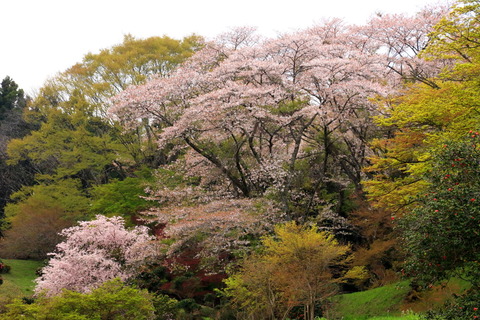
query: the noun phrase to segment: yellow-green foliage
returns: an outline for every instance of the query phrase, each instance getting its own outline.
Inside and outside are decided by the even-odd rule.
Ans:
[[[121,149],[120,145],[114,141],[113,137],[105,132],[110,125],[98,116],[94,115],[95,109],[85,101],[85,97],[77,96],[79,92],[75,92],[65,101],[59,101],[54,104],[48,104],[44,101],[45,97],[40,96],[33,102],[37,112],[43,116],[43,122],[38,130],[30,132],[31,134],[20,139],[13,139],[8,146],[8,151],[10,164],[25,160],[31,161],[38,169],[37,179],[43,181],[56,180],[78,176],[90,184],[99,184],[103,178],[102,174],[105,167],[113,162],[117,155],[117,150]]]
[[[457,140],[471,130],[477,128],[480,121],[480,115],[476,110],[476,105],[480,99],[480,95],[474,84],[470,82],[457,83],[449,82],[444,82],[441,89],[436,89],[423,85],[415,85],[403,96],[398,99],[398,103],[387,118],[378,118],[377,122],[380,126],[388,128],[395,128],[395,135],[391,138],[373,141],[372,145],[378,151],[379,155],[371,158],[372,165],[365,170],[374,174],[374,179],[364,183],[369,196],[378,206],[394,209],[406,209],[411,202],[413,197],[424,191],[428,184],[421,178],[430,167],[430,153],[446,140]]]
[[[0,315],[0,319],[4,319],[13,320],[18,319],[53,320],[74,319],[78,320],[97,319],[140,320],[155,319],[152,297],[148,292],[135,289],[124,284],[119,279],[108,282],[88,294],[83,294],[66,290],[61,295],[49,298],[43,297],[38,298],[33,304],[25,304],[19,300],[7,306],[7,312]]]
[[[263,251],[246,258],[240,270],[225,281],[226,285],[225,294],[230,297],[233,304],[237,309],[255,319],[285,319],[293,306],[304,306],[307,319],[313,319],[315,304],[336,293],[338,283],[342,281],[351,281],[366,277],[366,271],[360,266],[334,279],[332,266],[348,265],[350,259],[348,258],[349,246],[339,244],[332,235],[319,231],[315,226],[307,227],[291,222],[286,224],[276,226],[274,235],[263,239]]]
[[[6,210],[7,217],[14,219],[14,217],[33,208],[59,208],[64,212],[64,216],[73,219],[84,217],[89,207],[90,203],[85,194],[81,190],[81,185],[80,181],[73,179],[64,179],[55,184],[49,185],[37,185],[29,187],[24,187],[19,191],[12,195],[13,202],[7,205]]]
[[[452,59],[460,61],[476,61],[480,58],[478,50],[478,40],[480,37],[479,23],[480,19],[480,3],[476,0],[458,0],[453,7],[451,13],[440,21],[434,28],[434,32],[431,33],[431,40],[429,45],[423,53],[422,51],[422,56],[432,59],[439,58]],[[472,66],[466,66],[469,68]]]
[[[372,143],[378,155],[370,159],[372,164],[365,170],[373,174],[374,179],[365,183],[365,188],[376,205],[395,210],[404,211],[408,209],[413,197],[425,190],[428,184],[420,177],[430,168],[430,156],[433,150],[446,141],[458,140],[471,130],[478,130],[480,122],[480,114],[477,109],[480,101],[479,81],[480,69],[480,48],[476,40],[480,37],[479,19],[480,3],[474,0],[461,0],[454,6],[454,10],[435,27],[429,45],[421,56],[430,59],[451,59],[452,64],[448,67],[433,81],[438,87],[431,87],[424,84],[414,84],[396,100],[390,110],[385,110],[388,115],[384,118],[378,118],[376,123],[394,133],[393,137],[377,140]]]

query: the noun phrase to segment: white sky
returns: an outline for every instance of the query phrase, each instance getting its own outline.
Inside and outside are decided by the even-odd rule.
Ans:
[[[438,3],[439,0],[255,0],[124,0],[1,0],[0,11],[0,81],[8,75],[29,94],[34,93],[46,79],[82,60],[83,56],[89,52],[95,53],[102,49],[122,42],[124,35],[129,33],[138,38],[166,35],[178,39],[193,33],[211,38],[236,26],[256,26],[263,35],[274,36],[279,32],[288,32],[312,26],[323,18],[334,17],[344,18],[348,23],[362,24],[376,12],[389,13],[414,13],[426,5]]]

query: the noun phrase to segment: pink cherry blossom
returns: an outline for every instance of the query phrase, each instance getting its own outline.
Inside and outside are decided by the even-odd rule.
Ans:
[[[438,73],[443,65],[419,59],[418,54],[428,43],[428,33],[444,11],[426,9],[414,17],[385,15],[374,18],[365,26],[347,26],[339,19],[329,20],[309,29],[271,39],[259,39],[251,28],[239,28],[211,42],[167,78],[156,78],[143,85],[129,88],[115,97],[109,112],[128,128],[134,128],[146,119],[159,129],[157,133],[159,149],[166,147],[171,143],[182,144],[186,153],[195,153],[207,163],[210,171],[222,176],[229,184],[231,193],[237,196],[251,197],[274,189],[283,194],[281,198],[288,202],[294,198],[293,183],[297,174],[295,165],[302,159],[310,159],[317,167],[313,170],[324,175],[325,181],[329,179],[327,172],[339,172],[359,189],[363,174],[362,169],[373,152],[366,143],[372,136],[374,125],[372,118],[385,111],[375,102],[376,98],[389,96],[401,89],[405,79],[413,78],[427,83],[430,76]]]
[[[47,266],[42,269],[42,276],[35,280],[37,284],[35,290],[37,294],[42,292],[50,296],[59,294],[64,289],[82,292],[88,292],[99,286],[106,281],[115,278],[126,280],[134,276],[139,272],[141,265],[157,255],[156,245],[153,237],[148,235],[146,227],[138,226],[132,229],[125,229],[123,217],[108,217],[98,215],[95,220],[80,222],[78,226],[65,229],[60,233],[67,238],[58,245]]]

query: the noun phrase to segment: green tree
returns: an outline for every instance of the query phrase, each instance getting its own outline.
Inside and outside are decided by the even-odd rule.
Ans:
[[[54,251],[56,245],[63,239],[58,233],[63,229],[71,226],[78,220],[87,218],[90,206],[90,201],[82,190],[80,180],[66,179],[54,184],[47,185],[41,184],[29,187],[24,187],[12,196],[14,201],[6,206],[6,218],[3,223],[11,227],[4,231],[4,238],[0,240],[0,255],[5,258],[28,259],[42,260],[48,258],[47,254]]]
[[[459,62],[468,63],[465,65],[455,65],[453,69],[460,71],[459,69],[477,69],[473,63],[478,63],[480,57],[478,49],[478,41],[480,34],[479,24],[480,20],[480,3],[476,0],[457,0],[453,6],[450,14],[446,16],[434,27],[434,31],[430,35],[431,39],[429,44],[423,53],[424,57],[431,59],[443,58],[452,59]]]
[[[19,139],[13,139],[8,145],[9,163],[15,164],[21,161],[28,161],[34,164],[37,172],[36,178],[38,182],[47,184],[64,179],[75,178],[81,180],[84,187],[106,183],[112,174],[120,174],[120,170],[114,164],[119,147],[110,134],[108,125],[102,118],[95,114],[94,108],[86,102],[84,98],[76,92],[66,101],[49,107],[44,114],[44,120],[38,130],[32,131],[29,135]]]
[[[0,120],[4,120],[8,112],[15,109],[20,110],[24,108],[26,104],[27,98],[26,98],[23,90],[19,88],[17,84],[8,76],[2,80],[0,88]]]
[[[412,211],[405,214],[399,222],[406,251],[409,255],[406,266],[407,272],[415,277],[418,283],[425,286],[456,276],[470,281],[475,288],[480,288],[480,250],[478,246],[480,239],[479,227],[480,215],[480,164],[478,160],[480,156],[479,140],[480,136],[478,132],[471,132],[469,138],[459,141],[447,142],[433,153],[431,169],[423,176],[430,182],[429,190],[419,197],[419,206]]]
[[[22,119],[23,112],[28,101],[28,97],[25,96],[23,90],[18,88],[18,85],[8,76],[1,82],[0,91],[0,230],[2,230],[1,221],[4,216],[4,207],[8,202],[11,194],[17,191],[24,185],[32,185],[34,172],[32,165],[27,161],[20,162],[15,165],[7,165],[7,145],[13,139],[22,137],[28,134],[33,128]]]
[[[148,186],[152,184],[154,179],[149,169],[145,169],[135,172],[135,177],[128,177],[123,180],[116,180],[109,182],[111,183],[96,186],[91,190],[92,202],[90,209],[92,213],[105,215],[108,216],[119,215],[132,218],[140,211],[147,209],[157,204],[157,202],[145,199],[148,195],[145,190]]]
[[[263,239],[264,250],[247,258],[242,264],[240,271],[236,272],[225,281],[227,286],[224,292],[230,298],[233,305],[251,319],[286,319],[294,306],[304,306],[304,313],[305,319],[314,319],[316,306],[324,302],[326,298],[337,293],[339,282],[366,277],[363,268],[359,267],[348,270],[347,266],[350,260],[348,254],[349,246],[339,244],[332,235],[318,231],[316,227],[305,227],[292,222],[275,227],[275,235]]]
[[[373,175],[373,179],[364,183],[370,198],[378,206],[400,212],[411,210],[415,205],[415,198],[418,193],[423,193],[428,186],[428,182],[422,178],[431,165],[431,153],[445,141],[459,140],[469,129],[478,127],[480,120],[479,104],[480,100],[480,92],[478,88],[480,84],[480,47],[477,42],[480,35],[480,26],[479,19],[480,3],[475,0],[459,0],[449,14],[435,26],[428,47],[420,54],[425,59],[443,60],[446,66],[442,73],[434,81],[437,85],[433,87],[422,84],[413,84],[400,96],[389,102],[390,107],[384,110],[386,117],[377,118],[377,122],[385,133],[385,138],[372,142],[378,154],[370,159],[372,164],[365,170]]]
[[[51,80],[49,84],[56,87],[63,97],[70,95],[73,90],[80,90],[83,96],[88,97],[89,102],[96,105],[104,111],[110,97],[126,89],[129,85],[143,84],[150,76],[165,77],[202,46],[203,39],[195,34],[180,40],[173,39],[167,36],[159,37],[152,37],[145,39],[137,39],[131,35],[125,35],[122,43],[102,50],[98,53],[89,53],[85,55],[82,62],[74,65]]]

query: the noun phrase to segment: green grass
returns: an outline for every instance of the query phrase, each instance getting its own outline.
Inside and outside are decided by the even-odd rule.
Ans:
[[[354,320],[352,319],[373,320],[420,320],[420,318],[418,315],[412,314],[405,314],[407,315],[397,316],[384,316],[365,318],[364,317],[358,318],[348,318],[350,319]],[[327,320],[329,319],[323,318],[316,318],[316,320]]]
[[[360,319],[371,320],[420,320],[419,316],[417,315],[411,314],[413,315],[394,316],[384,316],[368,318],[362,318]],[[327,320],[329,319],[323,318],[318,318],[315,320]],[[350,318],[348,319],[352,319],[354,318]]]
[[[420,319],[418,315],[410,314],[406,315],[400,316],[384,316],[369,318],[369,320],[418,320]]]
[[[461,295],[472,286],[469,282],[456,278],[451,278],[449,281],[435,286],[430,290],[425,291],[417,293],[417,299],[412,302],[405,302],[401,309],[406,310],[411,310],[417,313],[422,313],[428,310],[435,309],[443,306],[445,302],[452,298],[454,294]]]
[[[1,275],[4,281],[2,285],[0,285],[0,312],[4,311],[5,305],[10,303],[15,299],[32,296],[35,283],[32,281],[37,277],[35,271],[42,266],[42,262],[25,260],[20,260],[2,259],[2,262],[12,267],[9,273]]]
[[[407,315],[402,317],[400,308],[410,289],[408,280],[385,286],[362,292],[340,295],[332,299],[334,306],[331,311],[335,318],[340,318],[346,320],[363,320],[372,319],[379,320],[402,319],[408,320],[417,318]]]
[[[3,285],[0,285],[0,296],[6,294],[10,296],[13,295],[29,296],[33,294],[33,289],[35,284],[33,281],[37,276],[35,272],[38,268],[42,266],[42,262],[37,261],[25,260],[2,259],[3,262],[11,267],[10,273],[4,274],[2,276],[4,280]]]
[[[461,294],[471,287],[468,282],[456,278],[452,278],[447,282],[435,286],[430,290],[416,293],[416,300],[405,299],[413,294],[409,285],[409,281],[404,281],[369,290],[361,292],[339,295],[331,299],[333,305],[327,313],[327,319],[362,320],[419,320],[418,314],[424,313],[425,311],[440,307],[455,294]],[[401,310],[409,310],[410,312],[405,313]]]

